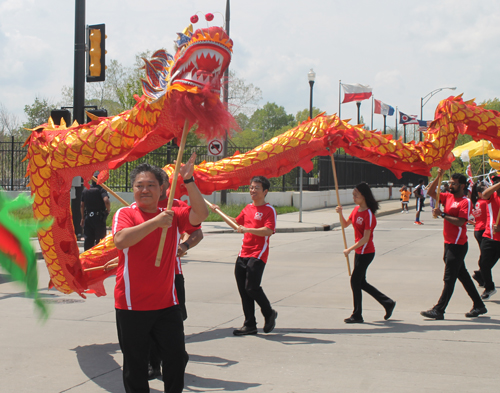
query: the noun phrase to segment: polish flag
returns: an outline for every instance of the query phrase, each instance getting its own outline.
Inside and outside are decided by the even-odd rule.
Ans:
[[[372,88],[369,86],[358,84],[342,84],[344,91],[344,99],[342,103],[346,103],[354,101],[360,101],[368,99],[372,96]]]
[[[394,113],[394,108],[391,106],[382,102],[382,101],[375,99],[375,104],[374,113],[379,114],[392,116]]]

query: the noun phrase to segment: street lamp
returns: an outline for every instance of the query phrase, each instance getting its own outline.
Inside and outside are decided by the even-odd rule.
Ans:
[[[456,87],[442,87],[444,88],[439,88],[432,91],[425,96],[423,97],[421,97],[421,115],[420,120],[423,120],[423,108],[425,105],[434,95],[443,90],[449,89],[450,90],[456,90]],[[422,141],[422,133],[420,133],[420,141]],[[426,99],[427,97],[427,100],[424,100]]]
[[[423,120],[423,108],[428,101],[432,98],[432,96],[443,90],[449,89],[450,90],[456,90],[456,87],[444,87],[432,91],[428,94],[425,96],[421,98],[421,120]],[[427,100],[424,100],[426,99],[427,97]]]
[[[313,87],[316,75],[316,74],[313,70],[311,68],[308,74],[308,79],[310,87],[310,99],[309,114],[309,118],[312,119],[313,115]],[[300,166],[299,169],[300,173],[299,182],[300,182],[299,187],[300,192],[299,203],[299,222],[302,222],[302,210],[303,188],[303,170]]]

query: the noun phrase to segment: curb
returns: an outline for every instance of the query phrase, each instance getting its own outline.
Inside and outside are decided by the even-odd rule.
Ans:
[[[330,231],[341,226],[339,221],[330,225],[326,224],[319,226],[306,227],[298,228],[277,228],[276,233],[313,232],[318,231],[322,232],[326,231]],[[210,234],[218,234],[235,233],[236,231],[232,229],[227,229],[221,230],[207,231],[203,233]],[[397,213],[402,209],[398,208],[381,212],[376,214],[377,217],[380,217]],[[41,251],[37,251],[36,254],[36,259],[43,259],[43,255]],[[78,247],[83,246],[83,241],[78,241]],[[34,240],[38,240],[35,237]]]

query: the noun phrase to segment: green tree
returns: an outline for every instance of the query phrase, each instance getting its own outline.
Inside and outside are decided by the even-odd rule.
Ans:
[[[485,105],[485,109],[491,110],[495,110],[500,112],[500,100],[497,98],[492,99],[486,100],[481,103],[481,105]]]
[[[304,121],[308,120],[310,114],[310,110],[307,108],[297,112],[295,118],[297,122],[297,123],[301,123]],[[320,109],[313,106],[313,118],[317,116],[317,115],[321,113],[321,111]]]
[[[274,136],[276,131],[283,129],[283,127],[291,127],[295,125],[295,119],[293,115],[286,113],[285,108],[276,104],[267,102],[262,109],[259,109],[254,112],[250,119],[250,127],[256,132],[260,133],[262,142],[269,140]]]
[[[24,110],[28,120],[23,125],[24,128],[28,128],[32,129],[39,125],[43,124],[47,122],[50,116],[52,110],[56,108],[56,105],[51,103],[47,98],[36,96],[33,104],[29,105],[25,105]]]

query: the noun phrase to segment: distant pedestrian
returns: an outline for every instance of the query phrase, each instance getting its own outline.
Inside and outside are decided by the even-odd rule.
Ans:
[[[399,190],[400,192],[400,200],[402,205],[402,209],[401,213],[409,213],[408,207],[409,201],[411,194],[412,193],[408,190],[406,185],[403,185],[401,189]]]
[[[468,250],[467,233],[466,223],[470,215],[470,201],[464,195],[464,190],[467,186],[467,179],[463,174],[453,174],[449,184],[451,192],[440,195],[439,202],[444,205],[444,212],[437,206],[433,211],[434,215],[443,218],[444,224],[443,228],[444,240],[444,258],[445,266],[443,291],[437,304],[431,309],[426,311],[422,311],[421,315],[427,318],[439,320],[444,319],[444,314],[447,306],[452,296],[457,278],[461,282],[469,296],[473,301],[473,308],[465,316],[469,318],[478,316],[488,312],[465,266],[465,257]],[[436,189],[438,180],[440,175],[432,183],[428,193],[433,197],[436,198]],[[443,169],[439,168],[437,173],[441,175]]]
[[[423,209],[424,194],[423,193],[424,183],[424,179],[420,179],[418,184],[415,188],[413,192],[415,196],[416,200],[416,216],[414,224],[417,225],[423,225],[423,222],[420,221],[420,213]]]
[[[84,188],[81,198],[80,210],[81,212],[81,225],[84,231],[84,249],[85,251],[93,247],[101,241],[106,235],[106,221],[108,214],[109,216],[111,206],[108,194],[100,185],[98,185],[93,180],[89,189]]]
[[[366,279],[366,274],[368,267],[373,260],[375,255],[375,249],[373,241],[373,230],[375,229],[377,222],[375,214],[379,207],[378,203],[375,199],[369,186],[365,183],[359,183],[353,191],[353,199],[356,206],[346,221],[342,213],[342,206],[337,206],[336,210],[340,215],[343,227],[347,227],[352,224],[355,232],[355,244],[343,251],[347,257],[351,251],[355,250],[355,254],[354,267],[351,278],[351,287],[353,295],[354,310],[351,316],[343,321],[346,323],[363,323],[362,310],[362,290],[368,293],[383,306],[386,311],[384,319],[389,319],[393,313],[396,303],[367,282]]]

